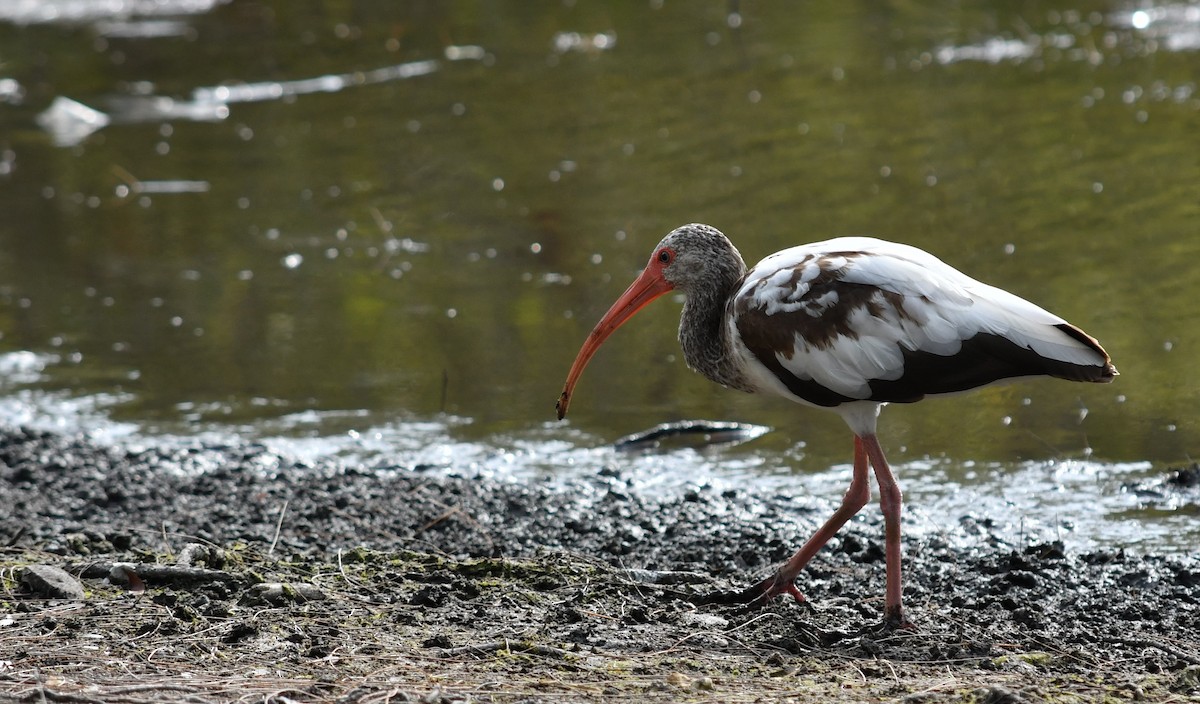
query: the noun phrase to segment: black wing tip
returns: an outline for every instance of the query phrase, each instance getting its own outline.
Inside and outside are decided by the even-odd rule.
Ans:
[[[1062,323],[1054,326],[1073,339],[1092,349],[1104,359],[1100,365],[1081,367],[1085,370],[1078,380],[1099,383],[1109,383],[1120,374],[1108,354],[1095,338],[1089,335],[1081,329],[1068,323]]]
[[[1044,373],[1050,376],[1076,382],[1105,383],[1111,383],[1120,373],[1107,357],[1102,364],[1094,365],[1087,365],[1060,363],[1052,368],[1048,368]]]
[[[1111,383],[1115,377],[1121,375],[1110,362],[1106,362],[1101,366],[1089,366],[1071,365],[1067,368],[1061,368],[1056,371],[1049,372],[1049,375],[1070,381],[1097,383]]]

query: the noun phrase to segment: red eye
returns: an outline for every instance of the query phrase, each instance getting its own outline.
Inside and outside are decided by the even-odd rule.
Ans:
[[[672,251],[668,249],[660,250],[657,256],[658,261],[663,265],[669,265],[672,261],[674,256]]]

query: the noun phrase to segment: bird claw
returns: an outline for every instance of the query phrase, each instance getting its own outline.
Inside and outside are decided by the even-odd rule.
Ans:
[[[917,627],[905,617],[899,607],[889,607],[885,612],[884,619],[880,622],[873,625],[863,627],[859,632],[859,635],[871,637],[898,635],[917,632]]]
[[[894,606],[886,608],[885,613],[884,620],[880,628],[882,632],[907,631],[916,631],[916,626],[904,616],[900,606]]]
[[[795,585],[793,581],[784,578],[777,573],[758,583],[736,592],[718,592],[710,595],[704,600],[708,603],[735,604],[744,604],[751,608],[760,608],[765,606],[776,597],[786,594],[791,596],[798,603],[805,606],[810,606],[803,594]]]

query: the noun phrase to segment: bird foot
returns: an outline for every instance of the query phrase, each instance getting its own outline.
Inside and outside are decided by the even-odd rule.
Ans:
[[[706,599],[706,603],[739,604],[744,604],[752,608],[762,608],[777,596],[788,594],[798,603],[808,606],[808,602],[792,580],[784,578],[779,572],[758,583],[736,592],[718,592],[711,595]]]
[[[883,621],[873,626],[869,626],[863,629],[862,634],[867,635],[881,636],[897,633],[912,633],[917,631],[917,627],[903,615],[901,607],[895,606],[886,608]]]

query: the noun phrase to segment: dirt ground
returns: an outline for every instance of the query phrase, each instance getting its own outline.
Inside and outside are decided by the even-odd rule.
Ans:
[[[258,446],[103,448],[80,438],[0,428],[0,700],[24,702],[638,702],[649,701],[792,702],[1200,702],[1200,558],[1073,551],[1057,543],[1010,545],[969,515],[958,521],[967,549],[936,536],[906,540],[906,604],[914,630],[880,632],[884,565],[877,511],[851,523],[810,566],[799,583],[810,603],[779,600],[762,609],[716,603],[709,597],[765,577],[831,510],[801,495],[761,495],[701,488],[664,498],[638,494],[616,467],[575,483],[494,481],[422,472],[420,467],[368,468],[298,465]],[[82,595],[47,597],[39,566],[59,567],[82,584]],[[1185,467],[1152,490],[1197,493],[1197,469]]]

